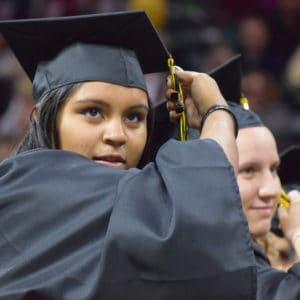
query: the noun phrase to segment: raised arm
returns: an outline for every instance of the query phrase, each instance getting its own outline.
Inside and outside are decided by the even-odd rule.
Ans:
[[[237,170],[237,159],[238,161],[237,149],[235,139],[235,125],[234,118],[226,108],[228,106],[226,101],[222,95],[218,86],[214,79],[208,75],[203,73],[190,72],[186,71],[177,71],[176,74],[179,80],[182,85],[185,101],[188,123],[191,128],[200,128],[201,118],[203,118],[200,139],[205,139],[207,138],[215,140],[223,149],[227,157],[231,163],[235,171]],[[171,87],[170,81],[168,83],[168,89],[166,94],[168,101],[168,108],[170,112],[170,118],[174,121],[180,117],[180,113],[176,113],[176,93]]]

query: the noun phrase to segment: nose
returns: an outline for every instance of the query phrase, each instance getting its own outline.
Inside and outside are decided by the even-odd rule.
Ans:
[[[124,145],[127,141],[127,137],[125,125],[123,124],[122,120],[116,119],[115,119],[108,121],[105,127],[103,135],[103,139],[104,143],[117,147]]]
[[[280,183],[278,175],[271,172],[272,171],[268,171],[263,174],[263,175],[260,180],[259,195],[260,199],[267,202],[274,201],[278,200],[280,196]]]

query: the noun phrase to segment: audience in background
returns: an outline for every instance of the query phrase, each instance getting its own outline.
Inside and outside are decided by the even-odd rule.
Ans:
[[[300,140],[300,83],[298,77],[300,66],[300,2],[296,0],[245,0],[241,1],[223,0],[202,1],[190,0],[159,0],[155,1],[135,0],[117,0],[113,1],[103,0],[2,0],[0,4],[0,19],[48,17],[114,11],[130,9],[142,9],[146,11],[175,58],[175,63],[185,69],[191,69],[204,72],[224,62],[231,56],[237,53],[241,53],[243,58],[244,87],[246,96],[250,97],[253,104],[252,109],[260,114],[265,124],[274,132],[280,150]],[[1,98],[2,105],[5,101],[13,102],[8,105],[5,113],[0,114],[0,135],[6,136],[5,132],[7,127],[22,128],[19,132],[11,131],[14,142],[20,138],[21,132],[26,126],[23,121],[30,112],[32,105],[27,92],[29,85],[18,64],[0,36],[0,77],[7,77],[14,86],[13,96],[8,99]],[[157,84],[165,74],[152,74],[145,78],[150,91],[151,100],[155,103],[161,102],[164,97],[162,85]],[[11,108],[20,105],[19,112]],[[20,104],[24,100],[25,104]]]

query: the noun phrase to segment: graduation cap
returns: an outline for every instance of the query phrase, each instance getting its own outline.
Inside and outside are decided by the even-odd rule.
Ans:
[[[33,82],[33,97],[38,100],[50,91],[66,84],[98,80],[146,90],[143,74],[167,71],[167,60],[170,55],[148,17],[144,11],[127,11],[110,13],[65,17],[26,19],[0,21],[0,30],[25,71]]]
[[[281,162],[278,174],[282,184],[283,188],[286,193],[294,189],[300,190],[300,171],[299,167],[300,163],[300,145],[292,145],[284,149],[280,154],[280,158]],[[271,227],[271,231],[279,237],[285,236],[280,228],[280,223],[278,215],[278,211],[277,209],[272,220]]]
[[[278,173],[282,184],[285,190],[288,191],[295,189],[300,190],[300,167],[299,169],[300,163],[300,145],[291,145],[280,153],[281,164],[280,165],[279,171]]]
[[[213,78],[214,78],[217,83],[224,98],[228,101],[236,103],[240,103],[242,95],[241,86],[242,77],[241,60],[241,55],[239,54],[234,56],[222,64],[211,70],[207,73]]]
[[[252,127],[263,126],[264,125],[259,116],[254,112],[250,108],[248,99],[244,96],[241,88],[242,84],[242,66],[241,55],[239,54],[228,60],[224,63],[208,72],[209,75],[213,77],[216,81],[220,89],[222,94],[227,101],[231,109],[235,115],[238,121],[239,129]]]
[[[231,109],[235,115],[238,121],[239,129],[251,127],[264,126],[263,123],[258,115],[250,109],[248,99],[244,96],[241,88],[242,84],[242,69],[241,56],[242,55],[238,54],[225,62],[225,63],[213,69],[209,73],[216,81],[220,89],[222,94],[227,101]]]

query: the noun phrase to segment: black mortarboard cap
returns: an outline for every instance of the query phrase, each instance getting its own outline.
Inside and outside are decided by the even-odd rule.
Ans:
[[[300,161],[300,145],[292,145],[284,149],[280,154],[280,161],[281,159],[280,167],[278,173],[282,185],[285,192],[287,193],[293,189],[300,190],[300,167],[299,169]],[[280,223],[278,215],[278,211],[277,209],[272,219],[271,231],[278,236],[282,237],[285,235],[280,228]]]
[[[280,155],[281,162],[279,170],[279,176],[282,184],[285,190],[288,191],[295,189],[300,190],[300,145],[291,145],[281,152]]]
[[[229,104],[231,109],[237,118],[239,129],[251,127],[264,126],[259,116],[254,112],[250,110],[247,99],[243,96],[242,89],[242,78],[241,55],[239,54],[228,60],[224,63],[210,71],[209,73],[217,82],[222,94]]]
[[[167,71],[167,61],[169,54],[152,24],[144,11],[127,11],[99,14],[65,17],[10,20],[0,22],[0,31],[4,36],[25,71],[33,82],[33,93],[36,100],[38,100],[49,91],[66,84],[92,80],[104,81],[132,87],[136,87],[146,90],[142,74]]]
[[[215,79],[219,87],[224,98],[229,102],[239,103],[242,96],[241,85],[242,76],[241,61],[241,55],[239,54],[234,56],[222,64],[213,69],[208,72],[209,75]]]

